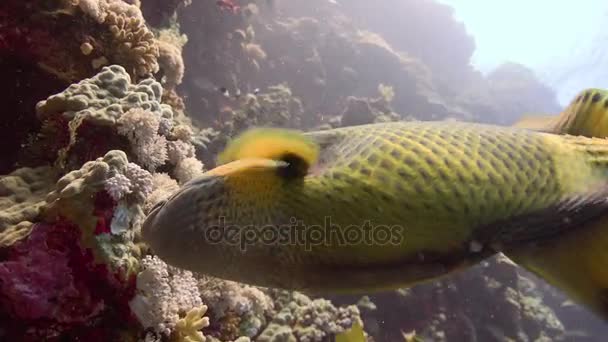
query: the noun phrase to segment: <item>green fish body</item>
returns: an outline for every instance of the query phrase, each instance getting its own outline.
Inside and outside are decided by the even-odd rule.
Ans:
[[[221,165],[186,184],[173,196],[153,209],[143,225],[143,237],[161,258],[176,266],[218,277],[256,285],[326,293],[365,292],[398,288],[430,280],[473,265],[500,251],[604,316],[608,311],[605,291],[608,287],[608,230],[604,223],[608,209],[608,141],[604,139],[608,124],[601,130],[592,125],[568,124],[544,126],[542,130],[455,122],[398,122],[357,126],[317,132],[301,133],[277,129],[256,129],[235,140],[220,157]],[[590,90],[590,95],[576,100],[562,115],[592,121],[604,113],[603,106],[607,96],[599,90]]]

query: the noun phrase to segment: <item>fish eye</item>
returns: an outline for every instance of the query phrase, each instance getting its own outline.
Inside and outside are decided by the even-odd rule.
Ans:
[[[279,160],[285,162],[285,165],[278,168],[278,175],[283,178],[289,180],[296,179],[304,177],[308,173],[309,165],[304,159],[297,155],[292,153],[288,153],[283,155]]]

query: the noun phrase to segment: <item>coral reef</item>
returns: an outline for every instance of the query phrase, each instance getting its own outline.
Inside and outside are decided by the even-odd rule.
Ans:
[[[163,87],[153,79],[145,79],[136,84],[131,84],[131,78],[124,68],[116,65],[103,68],[96,76],[81,81],[39,103],[36,108],[39,119],[46,123],[47,130],[41,132],[28,148],[28,158],[42,154],[51,160],[56,160],[60,167],[70,169],[111,149],[115,148],[127,151],[133,160],[152,172],[168,163],[180,175],[180,180],[187,180],[202,171],[202,164],[194,162],[190,159],[194,156],[195,149],[192,143],[192,133],[190,128],[186,128],[175,121],[171,107],[161,103]],[[66,138],[57,139],[58,135]]]
[[[49,167],[34,168],[24,168],[18,169],[8,175],[0,176],[0,246],[10,246],[17,240],[22,239],[28,233],[32,225],[38,218],[42,206],[46,203],[45,199],[47,195],[53,188],[57,179],[56,171]]]
[[[190,272],[179,270],[169,266],[155,256],[146,256],[141,262],[141,270],[137,276],[137,293],[129,304],[133,312],[144,327],[153,329],[150,333],[156,336],[161,335],[168,337],[173,333],[175,338],[180,341],[199,341],[204,342],[204,337],[200,330],[209,325],[209,319],[203,316],[208,308],[203,305],[197,286],[197,282]]]
[[[74,340],[109,341],[330,341],[360,323],[371,341],[395,341],[404,339],[505,341],[593,339],[591,332],[606,330],[578,306],[565,303],[565,298],[500,256],[460,275],[408,289],[361,297],[347,296],[311,298],[301,293],[259,288],[190,273],[167,265],[152,254],[140,240],[140,224],[148,210],[215,163],[215,156],[228,140],[248,127],[269,125],[302,129],[320,129],[396,120],[470,120],[510,125],[523,112],[555,113],[559,110],[552,90],[539,82],[531,70],[517,64],[506,64],[484,77],[469,64],[475,43],[448,6],[429,0],[386,0],[380,5],[362,0],[336,2],[324,0],[297,1],[83,0],[0,1],[0,88],[5,114],[0,124],[3,141],[0,175],[0,338],[7,341]]]
[[[211,314],[215,323],[210,326],[211,331],[210,334],[222,340],[233,340],[239,337],[255,337],[261,332],[261,328],[267,325],[267,319],[274,310],[274,304],[271,298],[265,293],[256,287],[248,286],[229,281],[206,277],[200,277],[198,286],[203,299],[208,306]]]
[[[32,340],[73,337],[108,338],[129,332],[136,325],[126,305],[134,290],[134,273],[138,263],[136,257],[138,253],[133,243],[135,229],[143,215],[141,208],[146,195],[151,189],[150,175],[134,164],[130,164],[122,151],[110,151],[102,158],[85,163],[80,169],[70,172],[58,180],[45,197],[40,194],[49,190],[43,183],[33,183],[30,189],[37,189],[37,203],[31,207],[38,213],[21,216],[22,222],[33,224],[27,234],[23,234],[9,244],[3,245],[3,257],[0,263],[0,291],[5,302],[0,314],[7,322],[13,322],[5,333],[8,337]],[[115,202],[105,190],[107,180],[119,174],[136,184],[127,195]],[[30,169],[20,169],[11,176],[31,173]],[[130,168],[136,168],[134,173]]]
[[[259,341],[293,341],[320,342],[325,340],[329,337],[350,330],[354,324],[362,324],[358,307],[354,305],[336,308],[330,301],[320,298],[313,300],[301,293],[278,290],[270,291],[275,300],[277,314],[258,338]]]

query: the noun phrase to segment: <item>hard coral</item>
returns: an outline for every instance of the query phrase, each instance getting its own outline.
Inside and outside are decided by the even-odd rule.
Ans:
[[[173,340],[177,342],[205,342],[206,339],[201,330],[209,325],[209,318],[204,316],[207,310],[206,305],[199,308],[194,308],[189,311],[184,318],[182,318],[176,323],[174,336]]]
[[[207,307],[203,305],[197,288],[197,283],[191,272],[182,270],[169,266],[156,256],[146,256],[141,262],[141,270],[137,277],[137,294],[130,303],[130,307],[142,325],[146,328],[151,328],[162,335],[169,336],[173,333],[183,338],[192,337],[198,338],[203,341],[202,334],[197,334],[200,330],[208,325],[208,320],[202,317]]]
[[[291,292],[279,290],[272,290],[278,312],[260,336],[260,341],[273,341],[279,334],[284,341],[307,341],[323,341],[329,337],[343,332],[351,328],[355,323],[363,325],[358,308],[353,305],[345,307],[335,307],[330,301],[323,299],[312,299],[298,292]]]
[[[59,180],[55,190],[48,194],[43,216],[48,220],[52,220],[56,217],[64,217],[77,224],[83,235],[83,245],[91,249],[97,261],[106,264],[111,270],[130,276],[137,268],[136,250],[133,242],[135,233],[138,229],[144,216],[143,207],[145,197],[151,190],[151,175],[135,165],[129,163],[125,153],[121,151],[110,151],[104,157],[84,164],[81,169],[70,172]],[[117,202],[105,191],[107,182],[107,181],[120,174],[129,179],[131,192],[124,194]],[[111,193],[119,192],[111,190]]]
[[[157,58],[159,57],[159,48],[152,32],[148,30],[142,18],[135,17],[131,17],[123,13],[117,14],[112,12],[107,15],[105,23],[109,26],[109,29],[112,36],[112,45],[114,49],[110,56],[110,61],[122,65],[132,73],[138,76],[144,76],[156,73],[159,69]]]
[[[149,148],[140,144],[134,144],[132,139],[131,144],[134,151],[145,151],[161,146],[157,154],[147,155],[143,152],[138,155],[150,159],[145,166],[156,167],[166,159],[162,152],[162,144],[155,132],[170,124],[174,114],[169,106],[161,104],[162,86],[153,79],[147,79],[135,84],[131,84],[131,78],[123,67],[115,65],[103,68],[100,73],[91,78],[83,80],[70,86],[61,93],[51,96],[47,100],[39,102],[36,108],[39,117],[43,122],[54,121],[59,117],[66,119],[69,132],[69,143],[58,151],[59,164],[70,169],[78,166],[89,159],[93,159],[113,148],[125,148],[127,142],[116,133],[120,133],[118,122],[124,115],[132,110],[133,120],[143,116],[146,120],[139,123],[129,120],[129,116],[123,119],[127,129],[134,129],[133,138],[138,138],[137,143],[145,137]],[[34,146],[43,144],[43,141],[34,141]],[[137,116],[144,110],[146,114]],[[87,137],[85,142],[81,137]]]
[[[266,325],[266,317],[273,311],[274,305],[272,298],[256,287],[240,284],[235,282],[212,278],[204,277],[199,280],[199,288],[201,296],[210,309],[213,318],[222,324],[219,328],[220,337],[233,339],[239,336],[253,337],[259,334],[262,327]],[[226,325],[230,323],[234,325],[231,330]]]
[[[158,40],[159,56],[158,60],[164,75],[164,85],[169,89],[175,88],[177,85],[181,84],[184,74],[185,68],[180,48],[167,42]]]
[[[8,230],[11,230],[10,235],[17,239],[16,232],[32,224],[38,217],[41,208],[45,203],[45,198],[48,192],[52,189],[57,178],[56,172],[51,167],[25,168],[18,169],[8,175],[0,176],[0,240],[4,240],[0,245],[14,242],[3,234]]]

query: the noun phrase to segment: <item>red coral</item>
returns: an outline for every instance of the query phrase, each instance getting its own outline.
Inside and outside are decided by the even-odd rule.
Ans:
[[[98,235],[106,233],[111,233],[111,227],[110,227],[113,216],[113,211],[115,207],[115,203],[109,194],[105,191],[101,191],[96,194],[94,206],[94,215],[98,218],[94,234]]]
[[[135,293],[135,278],[124,279],[124,275],[112,274],[104,264],[95,264],[92,251],[82,248],[80,243],[81,235],[78,227],[69,222],[63,220],[52,224],[46,223],[36,224],[28,238],[16,244],[2,254],[5,258],[0,264],[0,320],[6,322],[4,336],[0,333],[0,338],[7,338],[12,341],[83,339],[94,341],[113,340],[111,336],[127,326],[135,322],[129,310],[128,303]]]

